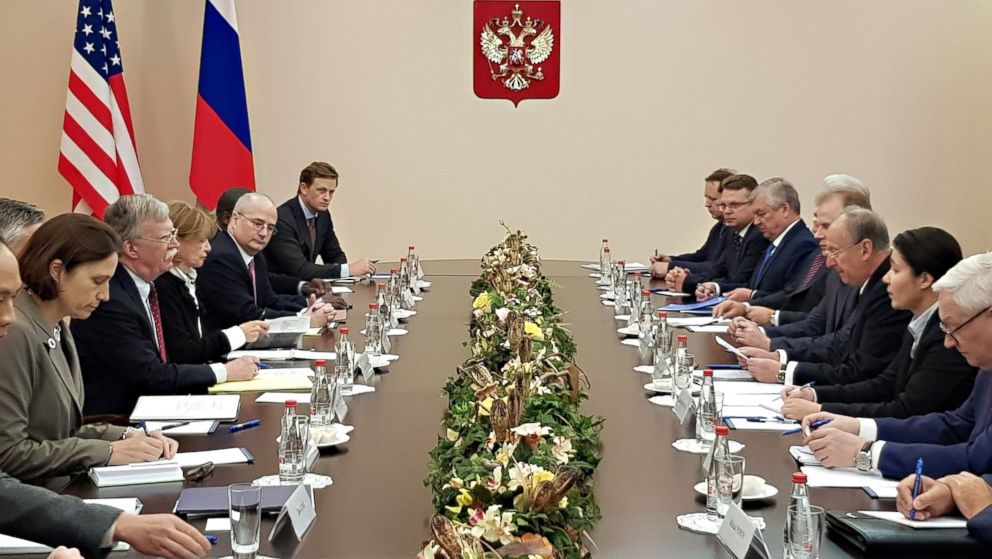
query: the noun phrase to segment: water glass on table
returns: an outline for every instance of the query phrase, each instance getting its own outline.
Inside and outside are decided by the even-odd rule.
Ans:
[[[695,356],[690,353],[685,353],[681,362],[677,364],[674,372],[673,385],[673,393],[677,398],[683,390],[691,390],[692,380],[692,372],[695,368]]]
[[[823,535],[825,518],[825,511],[823,507],[804,504],[800,505],[790,505],[787,510],[785,532],[785,549],[784,558],[789,559],[818,559]]]
[[[697,406],[696,413],[696,428],[695,433],[697,442],[707,446],[713,443],[715,436],[715,430],[716,426],[722,424],[722,410],[724,403],[724,393],[715,391],[712,402],[703,402],[702,398],[700,399],[701,405]]]
[[[259,550],[261,509],[260,503],[261,487],[245,484],[233,484],[228,487],[231,546],[234,555],[252,555]]]
[[[737,454],[715,458],[717,466],[717,497],[716,502],[717,514],[721,519],[725,517],[727,512],[732,504],[740,506],[743,487],[743,480],[745,472],[745,458]]]

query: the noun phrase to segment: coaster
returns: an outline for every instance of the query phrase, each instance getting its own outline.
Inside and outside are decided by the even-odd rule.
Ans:
[[[693,513],[678,515],[676,519],[679,528],[690,532],[699,534],[714,535],[718,532],[722,521],[718,518],[713,518],[703,511],[702,513]],[[764,518],[748,516],[755,525],[758,530],[763,531],[767,527]]]
[[[333,484],[333,479],[329,476],[311,473],[306,473],[302,483],[311,486],[315,489],[321,489],[329,486]],[[256,486],[268,486],[291,485],[297,485],[297,483],[288,483],[284,484],[280,483],[278,474],[274,475],[269,475],[261,477],[251,483]]]
[[[672,447],[681,452],[686,452],[694,454],[708,454],[711,446],[694,439],[680,439],[672,443]],[[746,446],[736,441],[728,441],[730,452],[735,454],[740,452]]]
[[[669,394],[670,395],[655,396],[648,399],[651,403],[661,406],[668,407],[674,407],[675,402],[673,396]]]

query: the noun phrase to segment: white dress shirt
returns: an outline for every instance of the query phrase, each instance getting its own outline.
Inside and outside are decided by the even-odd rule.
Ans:
[[[317,214],[311,211],[300,196],[298,196],[298,200],[302,209],[304,215],[306,219],[308,228],[311,220],[316,220]],[[340,270],[340,277],[345,278],[350,277],[350,270],[349,265],[346,263],[341,265]]]

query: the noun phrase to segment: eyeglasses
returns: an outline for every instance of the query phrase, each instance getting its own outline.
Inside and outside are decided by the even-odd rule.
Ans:
[[[858,242],[846,247],[832,251],[820,251],[825,259],[836,260],[839,255],[844,252],[852,248],[860,245],[860,242]]]
[[[206,462],[189,470],[185,475],[185,479],[191,482],[199,482],[213,474],[215,467],[214,462]]]
[[[750,205],[751,202],[732,202],[730,203],[718,203],[717,208],[721,210],[726,210],[735,211],[745,206]]]
[[[939,324],[939,326],[944,335],[950,338],[956,344],[960,343],[955,334],[960,331],[977,318],[988,311],[992,306],[989,306],[974,315],[966,321],[952,330],[948,329],[947,325],[942,320]]]
[[[161,243],[165,244],[169,244],[177,239],[177,234],[178,230],[174,228],[169,234],[160,238],[142,237],[138,237],[138,239],[147,240],[153,242]]]
[[[256,232],[262,232],[263,230],[270,234],[271,234],[276,230],[276,226],[267,223],[262,220],[258,219],[251,218],[244,214],[240,212],[234,212],[250,222]]]

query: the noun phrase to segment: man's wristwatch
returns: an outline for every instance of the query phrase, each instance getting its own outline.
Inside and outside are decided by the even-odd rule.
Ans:
[[[784,384],[786,379],[787,363],[780,363],[780,367],[777,375],[777,379],[780,384]]]
[[[855,458],[855,466],[860,471],[867,472],[871,470],[872,466],[872,454],[871,450],[873,442],[867,440],[861,447]]]

